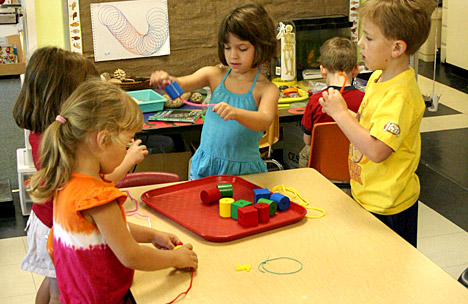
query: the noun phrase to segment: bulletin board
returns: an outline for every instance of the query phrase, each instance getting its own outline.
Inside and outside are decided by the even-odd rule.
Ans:
[[[256,1],[242,0],[167,0],[170,38],[170,54],[165,56],[95,62],[100,72],[112,72],[118,68],[123,69],[129,76],[149,76],[153,70],[163,69],[176,76],[189,74],[204,66],[219,64],[217,53],[217,33],[219,24],[223,17],[235,7],[245,4],[255,2],[263,5],[275,22],[287,20],[335,15],[349,15],[349,0],[299,0],[295,1],[285,0],[260,0]],[[94,60],[93,40],[91,22],[90,4],[111,2],[116,0],[79,0],[83,51],[85,56]]]

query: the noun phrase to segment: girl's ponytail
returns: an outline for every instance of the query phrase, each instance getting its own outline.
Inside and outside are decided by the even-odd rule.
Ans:
[[[74,149],[67,145],[66,138],[69,136],[65,133],[69,132],[70,127],[68,122],[62,122],[57,120],[50,125],[45,132],[41,141],[40,154],[41,169],[32,177],[29,186],[29,193],[34,201],[39,202],[43,202],[51,198],[55,191],[70,179],[71,174],[74,164]]]

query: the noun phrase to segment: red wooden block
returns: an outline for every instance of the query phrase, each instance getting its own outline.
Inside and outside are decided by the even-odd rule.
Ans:
[[[204,204],[210,204],[219,201],[220,197],[221,199],[221,194],[217,186],[215,185],[213,186],[211,186],[201,191],[200,196],[201,199]]]
[[[269,212],[270,207],[269,206],[267,203],[258,203],[253,205],[258,211],[259,215],[259,223],[266,223],[268,222],[270,217]]]
[[[257,209],[251,205],[247,206],[245,206],[237,209],[238,221],[239,224],[244,227],[254,227],[258,226],[258,223],[259,217]]]

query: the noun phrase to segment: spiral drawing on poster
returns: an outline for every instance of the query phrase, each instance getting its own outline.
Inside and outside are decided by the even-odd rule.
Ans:
[[[114,6],[110,5],[105,5],[100,8],[98,17],[101,24],[103,24],[122,46],[130,52],[137,55],[148,56],[153,54],[160,50],[168,38],[169,32],[167,11],[159,8],[153,8],[148,11],[146,17],[146,21],[148,25],[148,30],[146,34],[139,33],[120,10]]]

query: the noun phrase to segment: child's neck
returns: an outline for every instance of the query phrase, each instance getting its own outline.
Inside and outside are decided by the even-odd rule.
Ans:
[[[327,86],[329,86],[342,87],[343,85],[344,78],[340,75],[337,73],[328,73],[326,78],[326,82]],[[352,77],[349,76],[351,75],[346,75],[348,76],[347,79],[345,87],[346,86],[351,86],[352,84]]]
[[[388,65],[386,69],[382,70],[382,74],[378,81],[378,82],[382,82],[387,81],[395,77],[405,71],[409,69],[409,56],[405,54],[401,56],[392,60],[392,62]]]
[[[100,166],[98,161],[94,158],[95,154],[93,152],[88,146],[84,145],[78,145],[77,150],[75,155],[74,168],[72,171],[74,173],[78,173],[95,177],[100,179]]]
[[[252,68],[244,72],[234,71],[236,70],[231,69],[229,75],[234,78],[239,79],[252,81],[256,75],[258,70],[258,68]]]
[[[258,69],[254,68],[240,74],[238,71],[231,70],[229,74],[224,83],[225,88],[229,91],[236,94],[244,94],[248,92],[255,78]]]

